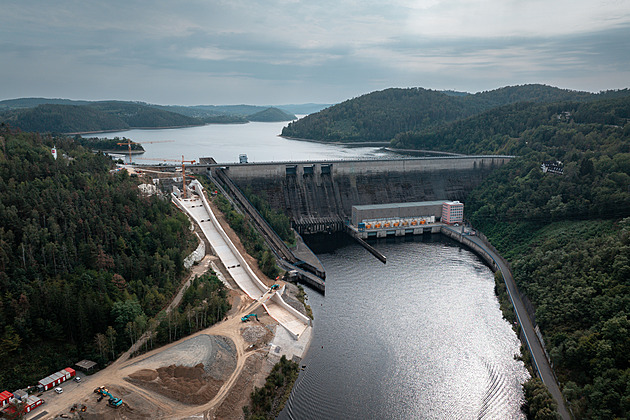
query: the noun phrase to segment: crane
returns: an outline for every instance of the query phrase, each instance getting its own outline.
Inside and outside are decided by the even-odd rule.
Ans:
[[[140,158],[138,159],[157,161],[174,162],[181,163],[182,170],[183,184],[183,198],[187,198],[185,165],[187,163],[193,164],[197,161],[193,160],[184,160],[184,155],[182,155],[182,159],[181,160],[162,158],[154,158],[146,159]]]
[[[123,140],[126,140],[126,142],[118,142],[117,145],[122,146],[128,146],[129,156],[129,162],[130,166],[132,164],[131,145],[134,144],[152,144],[159,143],[174,142],[174,140],[149,141],[141,142],[135,142],[130,140],[123,137]]]

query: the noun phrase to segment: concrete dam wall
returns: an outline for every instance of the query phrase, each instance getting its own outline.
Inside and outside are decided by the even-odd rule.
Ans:
[[[303,162],[285,162],[242,164],[217,164],[195,165],[195,172],[211,171],[215,168],[224,168],[227,175],[243,190],[250,189],[258,195],[265,196],[272,208],[282,211],[291,217],[298,231],[305,233],[330,230],[338,230],[351,215],[352,205],[359,205],[438,200],[457,200],[464,201],[468,193],[479,184],[490,172],[508,162],[512,156],[458,156],[454,157],[443,157],[367,160]]]

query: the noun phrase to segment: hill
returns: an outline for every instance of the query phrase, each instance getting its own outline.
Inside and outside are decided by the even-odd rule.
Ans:
[[[276,122],[296,120],[296,116],[288,113],[277,108],[270,107],[262,111],[252,114],[247,117],[250,121],[263,122]]]
[[[117,116],[132,128],[151,128],[203,125],[199,119],[189,117],[173,112],[157,109],[151,106],[144,104],[120,101],[109,101],[105,102],[94,102],[85,106],[111,115]]]
[[[54,132],[61,133],[118,130],[128,129],[129,125],[118,116],[109,114],[98,110],[74,105],[63,105],[45,104],[31,108],[20,110],[14,110],[4,114],[0,115],[1,121],[13,127],[17,127],[25,131],[36,132]]]
[[[110,130],[123,130],[131,128],[148,128],[186,126],[203,124],[200,120],[138,104],[122,102],[98,102],[81,106],[73,105],[61,105],[49,104],[39,105],[33,108],[16,109],[0,114],[0,121],[8,124],[13,127],[18,127],[24,131],[65,133],[105,131]]]
[[[466,198],[466,218],[486,234],[510,264],[520,290],[532,302],[532,315],[540,329],[564,395],[577,419],[627,418],[630,413],[630,319],[630,253],[630,97],[585,102],[562,102],[551,104],[521,104],[507,105],[421,135],[399,136],[396,141],[413,141],[409,145],[466,153],[505,153],[517,155],[510,163],[495,171]],[[541,164],[548,161],[559,162],[560,173],[543,172]]]
[[[441,125],[469,117],[499,106],[523,102],[547,103],[562,101],[589,101],[617,95],[627,95],[628,91],[610,92],[595,94],[561,89],[544,85],[524,85],[508,87],[472,95],[450,92],[442,92],[418,88],[403,89],[393,88],[364,95],[333,106],[289,124],[282,132],[282,136],[327,141],[349,142],[364,141],[377,141],[388,142],[401,132],[421,132],[432,129]]]
[[[19,98],[17,99],[13,99],[0,101],[0,110],[4,110],[24,108],[31,108],[35,107],[39,105],[47,104],[66,105],[85,105],[91,103],[88,101],[80,101],[65,99],[55,98],[57,99],[41,98]]]
[[[275,107],[248,105],[205,105],[187,106],[159,105],[140,102],[118,101],[78,101],[66,99],[32,98],[21,98],[0,101],[0,121],[27,131],[71,133],[82,132],[93,132],[113,130],[123,130],[133,128],[154,128],[188,126],[207,124],[240,124],[252,121],[264,121],[269,122],[290,121],[296,119],[292,112],[303,114],[320,110],[329,105],[319,104],[297,104]]]
[[[555,130],[570,124],[575,131],[585,131],[585,135],[597,129],[597,124],[621,127],[627,124],[630,113],[630,96],[614,99],[601,99],[588,102],[558,102],[549,104],[519,103],[498,107],[471,117],[442,125],[433,129],[417,132],[398,133],[392,141],[392,147],[403,149],[426,149],[447,151],[468,154],[490,153],[495,154],[526,154],[536,142],[528,143],[529,147],[522,141],[533,130],[539,132],[546,126],[545,130]]]

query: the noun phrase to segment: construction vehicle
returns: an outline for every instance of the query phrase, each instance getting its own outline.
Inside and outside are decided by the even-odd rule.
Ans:
[[[103,397],[109,397],[109,402],[108,400],[109,405],[115,408],[116,408],[122,405],[123,401],[121,398],[114,397],[104,386],[95,389],[94,392],[100,395],[98,401],[102,400]]]
[[[251,317],[254,317],[257,321],[258,319],[258,318],[257,314],[253,313],[255,314],[251,314],[243,316],[241,319],[242,322],[248,322]]]

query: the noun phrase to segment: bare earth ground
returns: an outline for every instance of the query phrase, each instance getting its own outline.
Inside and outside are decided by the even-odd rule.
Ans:
[[[64,393],[48,399],[47,403],[26,417],[31,418],[47,412],[42,418],[109,419],[200,418],[239,419],[243,417],[242,407],[249,402],[249,396],[254,386],[262,386],[278,357],[268,355],[270,342],[278,323],[266,313],[259,302],[254,302],[239,290],[229,290],[232,307],[224,321],[178,341],[130,359],[130,350],[106,368],[84,379],[82,386],[66,387]],[[273,283],[260,272],[254,259],[248,255],[235,233],[230,229],[221,213],[216,211],[220,223],[258,275],[268,284]],[[116,408],[109,407],[106,397],[99,403],[93,389],[99,386],[106,386],[113,396],[123,398],[123,406]],[[215,257],[206,256],[202,263],[192,268],[197,275],[208,268],[210,258],[222,269],[224,268]],[[259,319],[244,323],[240,319],[244,314],[256,313]],[[78,407],[86,406],[85,412],[69,410],[77,403]],[[235,283],[227,275],[226,280]]]
[[[128,419],[169,418],[178,419],[221,412],[215,418],[233,419],[242,417],[242,406],[246,404],[254,385],[264,382],[268,345],[272,335],[269,327],[275,326],[275,321],[261,310],[259,302],[252,305],[250,300],[250,304],[224,321],[198,333],[130,360],[117,361],[105,369],[89,377],[89,384],[69,390],[43,407],[50,415],[43,418],[53,418],[62,413],[72,418],[101,419]],[[92,389],[102,385],[107,387],[112,395],[123,399],[124,405],[119,408],[108,407],[107,397],[99,403]],[[259,312],[260,322],[254,321],[244,323],[239,319],[244,313]],[[87,407],[85,412],[69,413],[73,404]]]

